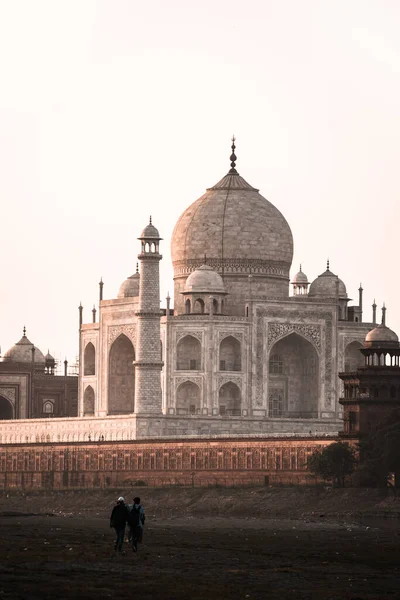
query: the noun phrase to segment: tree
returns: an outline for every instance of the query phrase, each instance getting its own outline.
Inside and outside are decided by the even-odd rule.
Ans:
[[[334,481],[340,487],[344,487],[345,478],[353,472],[355,467],[356,461],[355,450],[348,443],[338,442],[329,445],[322,450],[318,450],[311,455],[308,460],[308,467],[309,471],[325,480]]]

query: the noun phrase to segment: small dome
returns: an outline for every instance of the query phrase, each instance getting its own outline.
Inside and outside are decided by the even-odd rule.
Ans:
[[[300,269],[298,273],[294,276],[292,283],[293,284],[308,284],[308,279],[306,275],[302,271],[301,265],[300,264]]]
[[[347,299],[347,294],[346,287],[343,281],[329,269],[329,264],[328,262],[327,270],[319,276],[311,283],[309,291],[309,297],[320,297],[335,298],[338,292],[338,298]]]
[[[191,273],[188,277],[186,281],[184,292],[199,293],[214,293],[225,294],[226,292],[222,278],[210,265],[203,264],[203,265]]]
[[[159,240],[161,239],[159,233],[159,231],[153,226],[151,217],[150,216],[150,221],[148,225],[145,227],[140,236],[139,239],[154,239]]]
[[[384,324],[380,324],[368,333],[365,339],[364,346],[368,348],[371,347],[380,347],[385,348],[392,347],[399,347],[399,339],[396,333],[385,325]]]
[[[46,361],[52,362],[50,361],[55,361],[54,357],[49,353],[49,350],[45,357],[45,361],[48,362]]]
[[[32,348],[35,348],[34,358],[34,362],[44,364],[45,362],[45,358],[42,352],[29,341],[25,334],[25,329],[24,334],[20,341],[18,342],[4,354],[3,361],[5,362],[28,363],[32,363]]]
[[[127,278],[121,285],[118,294],[118,298],[135,297],[139,296],[140,276],[138,272]]]

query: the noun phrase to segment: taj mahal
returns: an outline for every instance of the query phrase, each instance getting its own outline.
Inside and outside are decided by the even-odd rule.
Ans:
[[[176,223],[171,242],[174,277],[174,307],[168,297],[164,308],[160,308],[160,266],[162,258],[162,231],[157,228],[156,214],[138,237],[138,264],[134,273],[121,284],[116,298],[103,299],[103,285],[100,281],[98,314],[94,309],[92,322],[84,323],[80,306],[79,372],[76,416],[49,420],[35,419],[34,427],[22,413],[2,424],[3,440],[32,441],[45,432],[51,441],[116,440],[193,437],[278,436],[298,434],[333,435],[342,429],[339,372],[355,370],[364,360],[359,350],[368,332],[376,327],[376,305],[370,322],[363,321],[362,289],[360,285],[358,305],[350,305],[345,283],[328,266],[311,284],[302,269],[290,280],[293,252],[293,239],[290,227],[281,212],[238,173],[233,139],[230,171],[186,209]]]

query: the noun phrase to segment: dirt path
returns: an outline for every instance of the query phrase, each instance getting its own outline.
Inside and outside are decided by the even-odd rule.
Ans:
[[[400,537],[396,528],[367,527],[348,522],[320,519],[292,520],[286,519],[188,518],[174,519],[149,517],[146,526],[145,541],[136,556],[127,548],[124,554],[116,556],[113,551],[113,531],[109,529],[107,517],[0,516],[0,599],[50,600],[55,598],[98,600],[102,598],[133,599],[243,599],[297,599],[377,600],[400,597]]]

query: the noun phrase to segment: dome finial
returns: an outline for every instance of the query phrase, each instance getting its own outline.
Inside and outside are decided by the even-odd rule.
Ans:
[[[386,326],[386,313],[387,307],[386,309],[385,303],[383,303],[382,312],[382,325]]]
[[[24,325],[23,330],[23,337],[26,337],[26,328]]]
[[[327,269],[329,272],[330,268],[330,262],[328,257],[327,262]]]
[[[300,262],[300,272],[302,272],[302,265]]]
[[[231,168],[229,172],[231,174],[238,174],[235,167],[236,167],[236,162],[237,158],[235,154],[235,148],[236,150],[235,141],[236,139],[234,135],[232,137],[232,143],[231,150],[232,148],[232,153],[230,157],[231,164]]]
[[[139,264],[137,261],[136,266],[136,273],[139,273]]]
[[[149,223],[151,226],[152,224],[152,217],[150,214]]]

